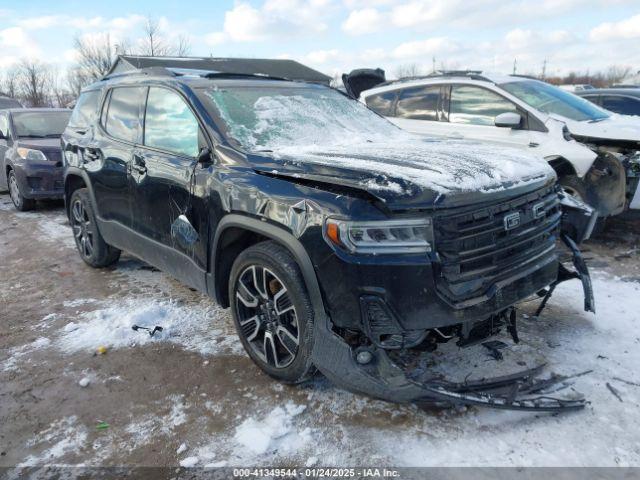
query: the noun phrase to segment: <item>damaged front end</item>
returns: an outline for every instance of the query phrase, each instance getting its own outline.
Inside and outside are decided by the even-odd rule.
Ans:
[[[596,209],[600,217],[607,217],[622,213],[627,209],[640,209],[640,142],[594,138],[586,136],[572,135],[575,140],[583,144],[598,155],[590,169],[582,180],[584,187],[584,196],[583,200]]]
[[[583,409],[587,402],[581,397],[562,398],[549,394],[566,386],[570,377],[554,374],[543,377],[544,363],[510,374],[489,378],[483,377],[470,381],[452,381],[433,376],[426,378],[414,374],[415,359],[435,350],[440,343],[455,341],[458,347],[467,347],[480,343],[504,329],[508,332],[515,343],[519,343],[516,307],[510,306],[480,321],[465,321],[423,331],[403,331],[386,305],[374,296],[364,295],[361,300],[363,315],[361,332],[336,327],[328,317],[317,318],[314,327],[315,342],[313,353],[314,363],[325,376],[342,388],[392,402],[443,405],[473,405],[521,411],[556,412]],[[536,315],[541,313],[555,289],[562,282],[573,279],[579,279],[583,285],[585,311],[596,312],[590,276],[576,243],[589,238],[597,215],[593,208],[560,193],[563,215],[561,241],[571,253],[573,270],[558,262],[557,276],[547,287],[536,294],[542,299]]]

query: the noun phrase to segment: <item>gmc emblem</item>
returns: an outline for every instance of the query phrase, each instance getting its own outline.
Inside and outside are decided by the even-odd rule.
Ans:
[[[506,231],[508,231],[518,227],[519,226],[521,222],[520,218],[520,214],[519,212],[515,212],[505,216],[503,220],[504,222],[504,227]]]

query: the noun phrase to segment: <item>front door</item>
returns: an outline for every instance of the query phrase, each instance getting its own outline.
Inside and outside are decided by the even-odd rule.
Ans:
[[[531,141],[530,133],[526,127],[526,119],[525,112],[519,111],[515,104],[493,91],[475,85],[455,84],[451,87],[449,113],[449,127],[450,135],[473,141],[493,143],[499,145],[525,149],[529,148]],[[522,122],[519,128],[495,127],[495,118],[501,113],[516,113],[522,115]]]
[[[162,269],[170,272],[190,285],[201,288],[206,267],[207,221],[200,208],[201,198],[194,195],[194,176],[199,165],[197,159],[200,151],[206,144],[197,118],[181,95],[176,91],[163,87],[150,87],[146,103],[143,142],[134,152],[132,163],[132,174],[134,231],[145,239],[147,245],[146,260]]]

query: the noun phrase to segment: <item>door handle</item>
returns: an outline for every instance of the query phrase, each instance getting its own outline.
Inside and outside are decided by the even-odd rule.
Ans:
[[[146,174],[147,170],[146,163],[143,157],[137,154],[133,155],[132,169],[139,173],[140,174]]]

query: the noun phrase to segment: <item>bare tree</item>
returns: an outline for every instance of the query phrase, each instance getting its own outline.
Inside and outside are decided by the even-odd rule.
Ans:
[[[36,60],[28,60],[26,59],[21,61],[18,68],[18,81],[20,96],[29,106],[36,107],[51,106],[51,91],[53,84],[52,70],[50,66]]]
[[[608,68],[604,75],[606,81],[608,85],[616,84],[621,82],[631,75],[632,75],[633,71],[630,66],[623,66],[615,65]]]
[[[71,88],[69,84],[64,77],[61,77],[57,68],[51,68],[51,75],[50,101],[54,106],[61,107],[66,107],[71,104],[72,104],[77,95]]]
[[[3,76],[2,81],[0,85],[0,90],[4,94],[12,98],[18,98],[19,94],[19,75],[18,68],[15,66],[9,68]]]
[[[190,55],[191,51],[191,44],[189,38],[185,35],[180,35],[177,40],[177,43],[175,47],[175,55],[181,57],[185,57]]]
[[[159,21],[149,16],[146,20],[144,27],[144,34],[142,39],[142,43],[137,53],[149,56],[188,56],[191,50],[191,45],[189,39],[184,35],[180,35],[175,42],[169,41],[162,32]]]
[[[77,65],[75,69],[79,72],[86,81],[94,81],[104,76],[111,68],[116,58],[116,47],[112,43],[109,34],[105,34],[100,36],[91,38],[81,37],[74,38],[74,47],[77,53]]]
[[[417,64],[414,63],[410,64],[406,64],[397,66],[394,71],[394,74],[397,79],[416,77],[420,75],[422,68]]]

